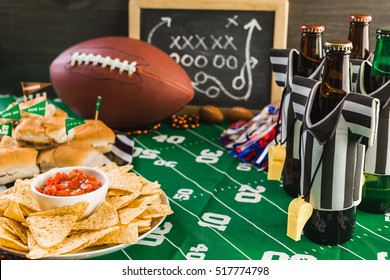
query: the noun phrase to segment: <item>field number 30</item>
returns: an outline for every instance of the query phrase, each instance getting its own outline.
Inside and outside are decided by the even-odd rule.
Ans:
[[[223,151],[217,150],[219,151],[213,152],[212,153],[209,149],[205,149],[201,151],[200,155],[196,157],[196,162],[201,163],[209,163],[213,164],[218,162],[219,158],[219,157],[223,155]]]

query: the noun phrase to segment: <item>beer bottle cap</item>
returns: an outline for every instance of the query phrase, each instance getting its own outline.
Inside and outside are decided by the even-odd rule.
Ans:
[[[325,26],[323,24],[317,23],[305,23],[301,25],[300,28],[302,32],[313,33],[320,33],[324,31],[325,30]]]
[[[381,27],[377,29],[376,34],[380,36],[390,36],[390,26],[385,26],[387,27]]]
[[[336,39],[334,40],[329,40],[325,42],[325,49],[339,51],[351,51],[353,46],[351,41],[347,40]]]
[[[350,15],[350,21],[353,22],[371,22],[372,20],[372,16],[367,14],[352,14],[354,15]]]

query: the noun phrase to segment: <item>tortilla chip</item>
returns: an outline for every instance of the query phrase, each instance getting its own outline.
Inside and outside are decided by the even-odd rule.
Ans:
[[[17,202],[13,201],[11,201],[9,205],[3,214],[4,216],[14,220],[21,223],[26,222],[25,218],[22,211]]]
[[[28,251],[28,247],[24,244],[21,241],[18,237],[2,227],[0,227],[0,246],[2,246],[17,250],[22,251]]]
[[[152,228],[149,226],[144,226],[146,227],[142,226],[140,227],[138,227],[138,231],[139,233],[143,233],[150,230]]]
[[[24,244],[27,244],[27,235],[26,228],[19,223],[11,219],[5,217],[1,217],[0,219],[0,223],[2,223],[2,226],[7,229],[13,234],[17,236],[21,239]]]
[[[115,209],[118,209],[124,207],[129,204],[137,198],[140,194],[141,193],[137,192],[129,195],[117,196],[110,196],[106,198],[107,202],[111,204]]]
[[[138,192],[141,190],[142,186],[141,178],[139,177],[134,173],[121,173],[118,168],[105,173],[108,175],[110,182],[109,190],[113,190],[114,189],[116,190],[127,191],[131,193]]]
[[[7,199],[9,198],[1,197],[0,200],[0,213],[3,214],[8,207],[11,201],[12,200]]]
[[[139,218],[149,219],[150,218],[155,218],[168,215],[173,213],[170,206],[168,205],[162,204],[158,205],[154,204],[147,207],[147,208],[143,213],[139,215]]]
[[[55,246],[49,247],[51,248],[46,248],[42,247],[38,244],[32,248],[26,256],[27,258],[34,259],[50,257],[50,256],[63,254],[68,253],[73,253],[81,250],[93,243],[100,238],[114,230],[115,230],[119,227],[113,227],[107,228],[102,230],[85,232],[86,233],[75,234],[65,238],[62,242]]]
[[[36,247],[37,243],[30,230],[28,228],[27,231],[27,242],[28,248],[31,250],[35,245]]]
[[[107,235],[106,235],[95,242],[92,246],[96,245],[111,244],[136,244],[138,240],[138,229],[137,225],[133,224],[129,224],[125,225],[122,225],[116,230]]]
[[[137,225],[139,227],[150,227],[151,225],[151,223],[152,219],[145,219],[135,218],[129,223]]]
[[[104,201],[97,211],[85,219],[78,222],[74,225],[73,230],[77,231],[78,230],[95,230],[107,228],[115,225],[119,222],[118,215],[116,211],[113,206],[111,206],[108,202]]]
[[[113,162],[104,166],[98,167],[97,168],[104,172],[109,172],[113,170],[120,170],[118,171],[122,174],[126,173],[132,169],[134,167],[131,165],[124,165],[119,167],[115,162]]]
[[[111,196],[121,196],[133,194],[130,191],[124,190],[111,189],[111,190],[109,189],[106,196],[108,197]]]
[[[154,195],[146,196],[141,196],[136,199],[136,200],[129,204],[128,208],[135,208],[147,206],[151,204],[153,204],[151,203],[157,199],[160,199],[160,196],[157,194]]]
[[[118,209],[118,213],[121,224],[126,224],[130,223],[133,219],[137,217],[146,210],[147,206],[143,206],[145,207],[133,208],[123,208],[119,210]]]
[[[33,236],[39,245],[43,247],[51,247],[61,242],[70,232],[77,219],[77,216],[72,214],[66,214],[59,216],[31,216],[26,219],[29,228]]]
[[[59,215],[72,214],[77,216],[77,221],[79,221],[88,207],[89,203],[87,202],[82,201],[70,206],[59,207],[59,208],[54,209],[40,212],[36,212],[29,215],[32,216],[54,216]]]
[[[145,179],[141,181],[143,181],[143,185],[141,191],[141,195],[150,195],[157,194],[161,194],[165,193],[161,190],[160,186],[161,188],[160,184],[157,183],[159,182],[150,182]]]
[[[29,208],[34,211],[41,211],[41,210],[36,200],[33,198],[31,188],[31,183],[32,179],[26,179],[22,180],[20,179],[15,180],[13,196],[14,198],[13,200],[17,202],[19,204]]]

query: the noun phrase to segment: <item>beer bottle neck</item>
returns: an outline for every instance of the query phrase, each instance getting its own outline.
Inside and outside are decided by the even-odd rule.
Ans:
[[[331,91],[337,94],[342,94],[344,95],[350,92],[350,55],[345,53],[344,51],[329,51],[329,49],[326,53],[324,67],[323,80],[322,84],[326,84],[329,91]]]
[[[323,79],[321,85],[319,97],[319,113],[312,116],[317,121],[323,118],[327,115],[342,101],[346,94],[350,93],[350,71],[349,52],[342,51],[328,50],[326,52],[324,68]]]
[[[375,49],[374,58],[371,72],[371,76],[377,78],[382,78],[386,81],[390,79],[390,35],[385,35],[387,36],[377,36],[376,48]]]
[[[350,58],[363,60],[368,58],[369,54],[369,23],[367,22],[359,22],[351,21],[350,23],[350,27],[349,31],[348,40],[352,42],[353,46],[353,48],[351,52]]]
[[[322,40],[322,33],[310,32],[303,32],[301,36],[300,50],[299,54],[298,63],[298,75],[306,77],[310,76],[317,68],[321,61],[323,57]]]

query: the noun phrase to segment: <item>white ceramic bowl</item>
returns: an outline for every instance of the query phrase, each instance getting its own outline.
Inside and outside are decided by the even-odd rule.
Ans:
[[[107,175],[103,172],[98,169],[89,167],[77,166],[70,166],[72,167],[55,168],[48,171],[35,177],[32,181],[31,186],[32,193],[34,197],[38,203],[42,211],[54,209],[60,207],[73,205],[84,200],[90,204],[84,213],[83,218],[87,217],[95,211],[105,199],[108,189],[109,183],[109,179]],[[46,180],[50,177],[54,176],[58,172],[62,172],[68,174],[75,169],[80,170],[89,175],[95,176],[102,184],[100,188],[91,192],[84,194],[72,196],[53,196],[44,194],[38,191],[36,188],[45,185]]]

